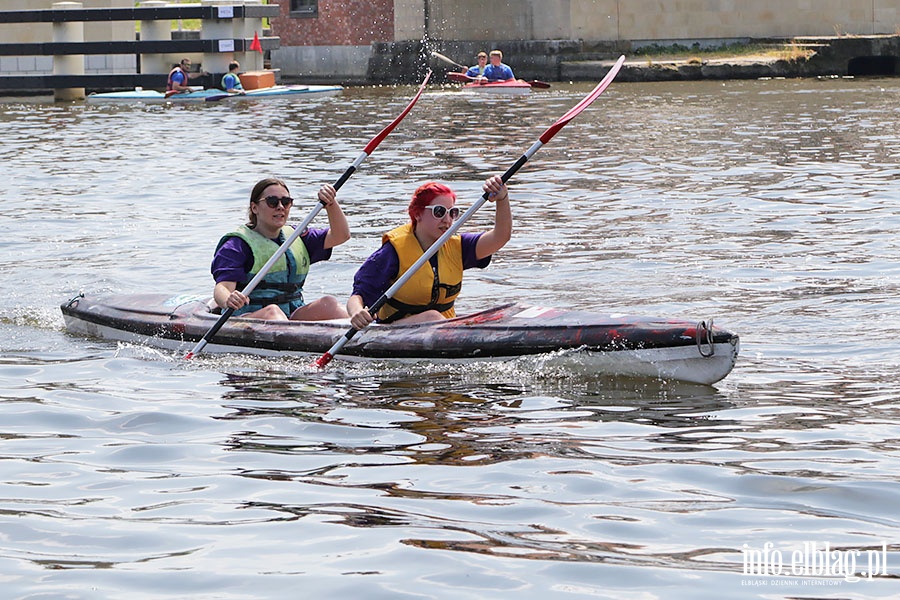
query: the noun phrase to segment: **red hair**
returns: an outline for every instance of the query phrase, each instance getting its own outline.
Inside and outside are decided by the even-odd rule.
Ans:
[[[414,192],[408,208],[408,213],[414,226],[425,207],[430,205],[436,197],[446,195],[450,196],[456,202],[456,195],[451,188],[446,185],[432,181],[421,185]]]

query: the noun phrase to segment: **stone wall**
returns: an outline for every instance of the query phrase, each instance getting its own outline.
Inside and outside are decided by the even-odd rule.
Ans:
[[[576,39],[587,41],[649,40],[654,41],[787,37],[802,35],[855,35],[894,34],[900,30],[900,4],[895,0],[868,0],[864,2],[843,0],[531,0],[488,3],[471,0],[429,0],[430,24],[429,37],[433,39],[485,41]]]

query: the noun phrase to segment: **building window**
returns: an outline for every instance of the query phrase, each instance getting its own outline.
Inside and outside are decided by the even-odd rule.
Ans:
[[[318,0],[290,0],[290,15],[293,17],[317,17]]]

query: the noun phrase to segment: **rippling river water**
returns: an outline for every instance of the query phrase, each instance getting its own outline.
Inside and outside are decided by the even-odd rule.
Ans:
[[[101,106],[8,100],[0,104],[1,223],[0,287],[0,578],[4,598],[671,598],[895,598],[900,588],[900,300],[900,185],[900,79],[840,79],[642,84],[617,83],[533,157],[512,181],[515,237],[486,270],[467,274],[462,311],[513,298],[547,306],[709,319],[742,335],[742,354],[733,373],[715,387],[603,378],[546,369],[540,360],[459,366],[333,363],[324,373],[311,372],[307,362],[206,354],[188,363],[176,354],[66,335],[58,306],[78,292],[211,292],[210,257],[220,235],[242,221],[251,184],[267,174],[287,178],[302,218],[321,182],[333,182],[414,94],[413,87],[350,88],[337,98],[196,106]],[[453,184],[464,206],[478,198],[484,177],[504,170],[591,87],[587,84],[559,84],[525,98],[475,98],[434,86],[339,192],[355,237],[312,271],[308,294],[347,295],[354,269],[378,245],[380,233],[401,222],[409,193],[432,178]],[[465,228],[487,227],[491,211],[485,208]]]

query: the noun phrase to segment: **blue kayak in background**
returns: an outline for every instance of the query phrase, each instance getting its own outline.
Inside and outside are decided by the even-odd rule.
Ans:
[[[121,103],[136,102],[158,103],[171,102],[175,103],[188,102],[216,102],[226,100],[258,99],[291,96],[317,97],[337,95],[343,91],[343,87],[339,85],[277,85],[270,87],[249,90],[244,94],[230,94],[219,89],[212,89],[192,88],[190,92],[174,93],[169,93],[139,88],[133,90],[90,94],[85,100],[92,103],[107,102]]]

